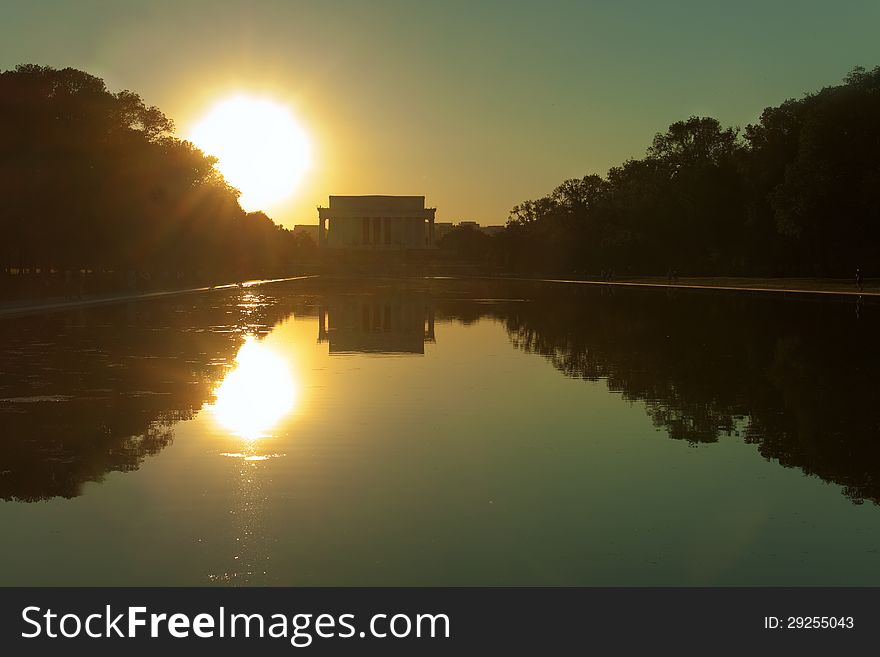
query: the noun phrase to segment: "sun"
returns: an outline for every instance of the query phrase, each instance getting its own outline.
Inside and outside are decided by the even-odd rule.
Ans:
[[[311,147],[304,129],[285,105],[271,99],[240,94],[218,101],[193,127],[188,138],[206,153],[218,158],[217,167],[229,183],[241,192],[240,202],[243,208],[248,211],[272,209],[291,196],[311,163]]]

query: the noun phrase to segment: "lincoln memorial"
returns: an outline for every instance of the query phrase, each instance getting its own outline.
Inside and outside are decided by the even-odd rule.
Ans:
[[[434,230],[435,208],[425,208],[425,196],[329,196],[329,207],[319,207],[318,246],[327,249],[350,249],[375,251],[394,250],[431,249],[434,244]]]

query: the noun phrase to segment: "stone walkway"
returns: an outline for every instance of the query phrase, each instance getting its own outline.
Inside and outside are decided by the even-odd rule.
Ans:
[[[240,286],[245,288],[265,284],[313,278],[315,276],[301,276],[273,279],[257,280],[213,286],[206,286],[182,289],[131,294],[92,296],[88,296],[78,299],[37,299],[21,302],[14,302],[7,304],[0,304],[0,318],[43,313],[130,301],[143,300],[194,293],[235,288]]]
[[[743,284],[737,284],[735,279],[727,278],[719,279],[715,282],[709,279],[682,279],[677,283],[670,283],[663,280],[629,280],[597,281],[593,280],[497,277],[486,277],[504,280],[528,281],[588,285],[699,290],[714,290],[748,292],[761,292],[803,295],[822,295],[856,297],[880,297],[880,290],[873,281],[863,292],[855,289],[855,284],[832,280],[823,281],[820,287],[815,280],[805,279],[802,287],[797,280],[787,279],[743,279]]]

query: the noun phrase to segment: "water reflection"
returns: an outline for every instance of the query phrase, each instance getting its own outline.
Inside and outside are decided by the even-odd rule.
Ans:
[[[381,290],[370,293],[329,295],[322,299],[318,314],[319,324],[318,341],[329,343],[329,354],[360,353],[393,354],[424,354],[424,344],[435,341],[434,311],[427,293],[404,289],[395,291]]]
[[[673,439],[696,444],[715,443],[723,436],[736,436],[757,447],[762,457],[840,485],[844,494],[857,504],[867,499],[880,504],[880,383],[875,375],[880,369],[880,306],[860,302],[857,317],[850,302],[801,299],[786,300],[777,296],[713,293],[599,289],[574,286],[537,287],[525,284],[508,288],[507,295],[529,296],[529,303],[483,307],[481,315],[503,321],[515,348],[545,357],[565,375],[591,381],[605,381],[609,390],[641,403],[657,428]],[[450,316],[460,316],[459,303],[445,307]]]
[[[215,391],[216,400],[209,408],[219,424],[235,435],[248,440],[264,437],[268,431],[274,428],[294,407],[299,392],[283,355],[249,335],[235,357],[235,367],[226,376]]]
[[[318,338],[332,354],[422,354],[435,337],[435,321],[467,325],[488,320],[502,323],[514,348],[547,358],[565,376],[606,383],[609,390],[639,403],[664,436],[698,445],[731,435],[755,446],[764,458],[837,484],[853,502],[880,501],[880,350],[880,308],[862,301],[857,318],[850,303],[781,301],[777,297],[622,290],[491,282],[436,281],[404,286],[319,282],[276,289],[277,298],[246,291],[111,307],[1,322],[0,336],[5,346],[0,362],[0,498],[26,501],[80,495],[83,482],[100,481],[107,472],[136,470],[144,459],[171,445],[178,422],[191,419],[207,404],[214,421],[227,433],[247,441],[267,435],[281,427],[296,408],[300,390],[313,384],[308,369],[291,371],[291,346],[244,335],[267,334],[293,311],[298,318],[318,323]],[[332,384],[354,396],[362,393],[349,386],[350,373],[338,373]],[[233,445],[225,453],[255,460],[264,456]],[[535,394],[523,380],[523,396]],[[425,395],[443,395],[440,390],[425,389]],[[313,412],[335,412],[325,404]],[[503,432],[505,417],[494,418]]]
[[[234,291],[151,301],[0,321],[0,339],[4,346],[0,359],[0,499],[28,501],[81,495],[84,482],[101,481],[108,472],[136,470],[146,457],[157,454],[172,443],[176,424],[194,417],[211,396],[246,333],[265,332],[290,312],[273,298]]]
[[[0,583],[377,585],[496,584],[867,584],[879,571],[877,518],[880,500],[880,306],[864,300],[857,317],[852,304],[725,294],[675,293],[482,281],[317,281],[0,322],[0,495],[4,500],[31,501],[82,495],[75,503],[0,504],[0,523],[13,529],[0,545]],[[375,353],[423,356],[374,359]],[[138,474],[106,478],[106,473],[139,470]]]
[[[228,525],[229,552],[222,568],[207,574],[208,580],[215,583],[238,584],[266,584],[267,570],[271,552],[272,533],[266,522],[266,508],[270,498],[266,489],[271,479],[264,470],[265,461],[283,456],[283,454],[265,454],[258,451],[262,441],[247,440],[240,453],[223,453],[222,456],[235,459],[237,464],[224,484],[230,488],[231,502],[227,517]]]

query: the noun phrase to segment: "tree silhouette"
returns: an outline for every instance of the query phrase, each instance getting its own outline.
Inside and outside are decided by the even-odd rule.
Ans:
[[[158,108],[147,106],[137,94],[126,90],[111,94],[101,79],[71,68],[59,70],[35,65],[25,65],[0,73],[0,193],[5,201],[0,217],[0,261],[4,269],[81,270],[115,273],[119,278],[132,271],[151,277],[200,273],[203,278],[267,270],[292,260],[296,243],[291,233],[273,224],[264,214],[247,215],[238,204],[238,191],[229,186],[214,166],[216,161],[190,143],[173,137],[173,124]]]
[[[789,275],[852,276],[858,267],[880,275],[880,132],[880,67],[870,70],[855,68],[842,83],[765,110],[757,123],[740,130],[724,127],[713,117],[694,117],[674,123],[654,138],[644,157],[611,168],[606,177],[592,175],[566,181],[545,197],[520,203],[512,209],[505,232],[483,245],[483,250],[471,259],[498,262],[510,271],[596,274],[606,272],[661,275],[671,270],[694,275]]]

